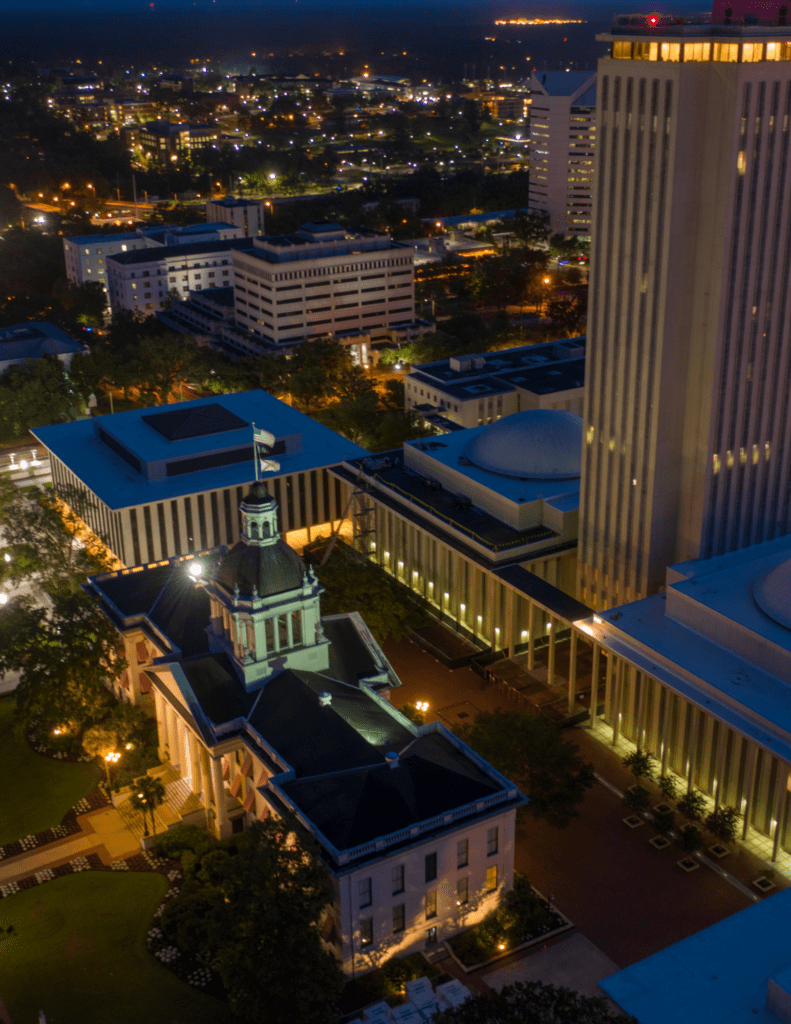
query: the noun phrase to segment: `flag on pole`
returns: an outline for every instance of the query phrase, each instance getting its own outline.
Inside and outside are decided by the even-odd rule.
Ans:
[[[280,470],[280,465],[278,461],[270,459],[260,459],[260,470],[262,473],[267,472],[276,472]]]
[[[275,438],[273,434],[260,428],[256,428],[253,423],[253,428],[254,442],[262,444],[272,447],[275,443]]]

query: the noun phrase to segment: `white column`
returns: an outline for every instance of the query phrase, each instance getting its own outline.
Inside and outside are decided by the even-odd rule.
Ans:
[[[594,639],[592,647],[592,665],[591,688],[590,711],[590,721],[591,729],[594,725],[597,717],[598,697],[598,690],[600,663],[600,646]]]
[[[165,706],[163,698],[161,694],[156,688],[152,688],[152,693],[154,698],[155,712],[157,724],[158,748],[157,752],[160,762],[165,759],[165,747],[167,743],[167,725],[165,719]]]
[[[222,775],[222,767],[220,758],[212,758],[211,764],[212,772],[212,777],[215,799],[216,828],[221,836],[228,834],[229,824],[226,807],[224,781]]]
[[[576,700],[577,653],[578,634],[572,625],[570,641],[570,658],[569,669],[568,692],[568,706],[569,714],[573,714]]]

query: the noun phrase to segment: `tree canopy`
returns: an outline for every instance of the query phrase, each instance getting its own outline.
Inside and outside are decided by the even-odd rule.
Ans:
[[[211,957],[217,963],[233,1012],[246,1021],[273,1024],[324,1024],[336,1016],[334,1004],[344,984],[336,957],[321,942],[319,927],[332,896],[331,877],[320,860],[314,842],[293,820],[271,817],[255,823],[246,833],[219,842],[207,836],[195,836],[191,830],[175,830],[162,840],[159,849],[171,855],[181,853],[186,877],[181,894],[168,904],[162,918],[163,931],[183,950]]]
[[[595,778],[593,766],[579,755],[578,748],[565,740],[556,725],[548,719],[523,711],[519,712],[498,710],[493,712],[481,712],[470,722],[456,728],[463,740],[501,772],[519,785],[530,799],[527,810],[530,814],[562,829],[578,814],[578,807]]]

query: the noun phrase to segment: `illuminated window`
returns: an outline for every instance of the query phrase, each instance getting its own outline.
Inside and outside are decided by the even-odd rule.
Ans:
[[[661,60],[667,62],[680,62],[680,43],[661,43]]]
[[[651,60],[655,62],[658,58],[658,42],[637,42],[633,44],[633,59]]]
[[[426,894],[425,900],[426,912],[426,919],[430,919],[437,916],[437,890],[434,890]],[[488,877],[488,871],[487,873],[487,879]]]
[[[762,43],[745,43],[743,46],[743,51],[742,60],[747,63],[754,62],[759,62],[763,60],[763,53],[764,47]]]
[[[492,892],[497,889],[498,881],[498,870],[496,865],[491,865],[486,872],[486,892]]]
[[[684,61],[688,62],[692,61],[696,62],[709,61],[711,56],[711,44],[707,42],[684,43]]]
[[[616,41],[613,46],[613,58],[618,59],[631,59],[632,55],[632,43],[630,42]]]
[[[738,44],[722,43],[714,43],[713,60],[721,62],[738,62]]]

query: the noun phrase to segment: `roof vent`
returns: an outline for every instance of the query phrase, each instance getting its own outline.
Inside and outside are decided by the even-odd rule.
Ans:
[[[323,691],[319,693],[319,702],[321,706],[330,706],[332,702],[332,694],[328,691]]]
[[[391,769],[398,767],[399,763],[399,755],[397,751],[393,750],[388,750],[385,755],[387,762]]]

